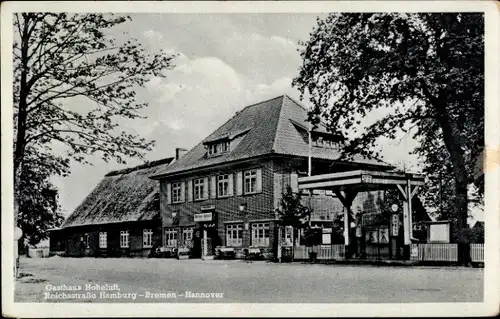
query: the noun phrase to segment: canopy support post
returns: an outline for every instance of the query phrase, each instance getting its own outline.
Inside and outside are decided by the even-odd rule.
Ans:
[[[351,221],[352,209],[351,210],[352,203],[356,197],[358,193],[357,191],[344,191],[334,190],[334,192],[339,199],[343,205],[345,209],[344,218],[344,235],[345,257],[346,259],[351,258],[354,252],[351,248],[351,242],[350,240],[352,236],[351,226],[350,228]]]

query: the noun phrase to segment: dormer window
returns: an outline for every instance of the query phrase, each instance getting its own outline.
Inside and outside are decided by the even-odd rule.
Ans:
[[[330,148],[334,149],[338,149],[339,147],[338,142],[334,141],[333,140],[323,136],[314,136],[313,134],[313,145],[317,147]]]
[[[217,144],[210,144],[208,147],[208,155],[211,156],[216,155],[218,152]]]
[[[229,152],[230,148],[230,141],[226,141],[228,140],[224,141],[221,141],[209,144],[208,145],[208,156],[216,156],[216,155]]]
[[[229,150],[229,145],[230,147],[229,143],[230,145],[229,141],[225,141],[221,143],[221,151],[222,153],[230,151]]]

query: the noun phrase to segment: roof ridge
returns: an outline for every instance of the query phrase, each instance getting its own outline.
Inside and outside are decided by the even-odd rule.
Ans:
[[[283,98],[280,107],[280,111],[278,116],[278,120],[276,123],[276,127],[274,132],[273,141],[272,145],[271,152],[275,152],[276,150],[276,146],[278,134],[279,125],[282,119],[282,115],[284,107],[283,107],[285,102],[285,98],[291,98],[286,94],[282,94]]]
[[[114,176],[122,174],[126,174],[131,173],[131,172],[140,170],[154,167],[159,165],[171,163],[173,161],[174,157],[169,157],[161,159],[152,161],[146,161],[145,163],[132,167],[125,168],[123,169],[110,171],[110,172],[104,175],[105,177]]]

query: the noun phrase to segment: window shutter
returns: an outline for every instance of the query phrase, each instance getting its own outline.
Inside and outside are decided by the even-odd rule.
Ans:
[[[171,204],[171,185],[170,183],[166,183],[166,192],[165,196],[167,200],[167,204]]]
[[[237,171],[236,182],[236,195],[242,195],[243,193],[243,172],[239,171],[238,173]]]
[[[233,190],[234,178],[234,174],[229,174],[228,185],[228,196],[233,196]]]
[[[208,181],[208,177],[205,177],[203,180],[203,198],[206,199],[208,198],[208,186],[209,188]]]
[[[290,176],[291,180],[290,185],[292,189],[292,192],[297,193],[298,193],[298,174],[296,173],[292,173]]]
[[[185,200],[185,182],[181,182],[181,189],[180,198],[180,202],[184,202]]]
[[[211,176],[211,183],[210,188],[211,198],[216,198],[217,191],[216,186],[217,186],[216,183],[216,176]]]
[[[256,192],[262,192],[262,169],[257,169],[256,171],[257,175]]]
[[[187,191],[187,201],[189,202],[193,201],[193,182],[192,180],[188,180],[187,183],[188,184]]]

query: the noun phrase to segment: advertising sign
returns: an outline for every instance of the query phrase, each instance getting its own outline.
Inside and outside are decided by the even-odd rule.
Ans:
[[[429,242],[440,243],[449,243],[450,241],[450,225],[447,223],[440,223],[438,224],[430,224],[429,231]]]
[[[367,230],[366,232],[365,239],[366,243],[370,244],[374,244],[378,243],[378,235],[376,230]]]
[[[194,214],[194,222],[208,222],[212,221],[213,215],[213,213],[212,212],[208,212],[206,213],[202,213]]]
[[[361,181],[364,183],[371,183],[372,181],[372,176],[370,175],[362,175],[361,177]]]
[[[379,237],[379,243],[384,244],[390,243],[389,242],[389,232],[388,228],[379,228],[378,239]]]
[[[399,234],[399,215],[397,214],[393,214],[391,217],[391,235],[394,236],[398,236]]]
[[[331,243],[331,233],[323,233],[322,236],[322,244],[325,245],[330,245]]]

